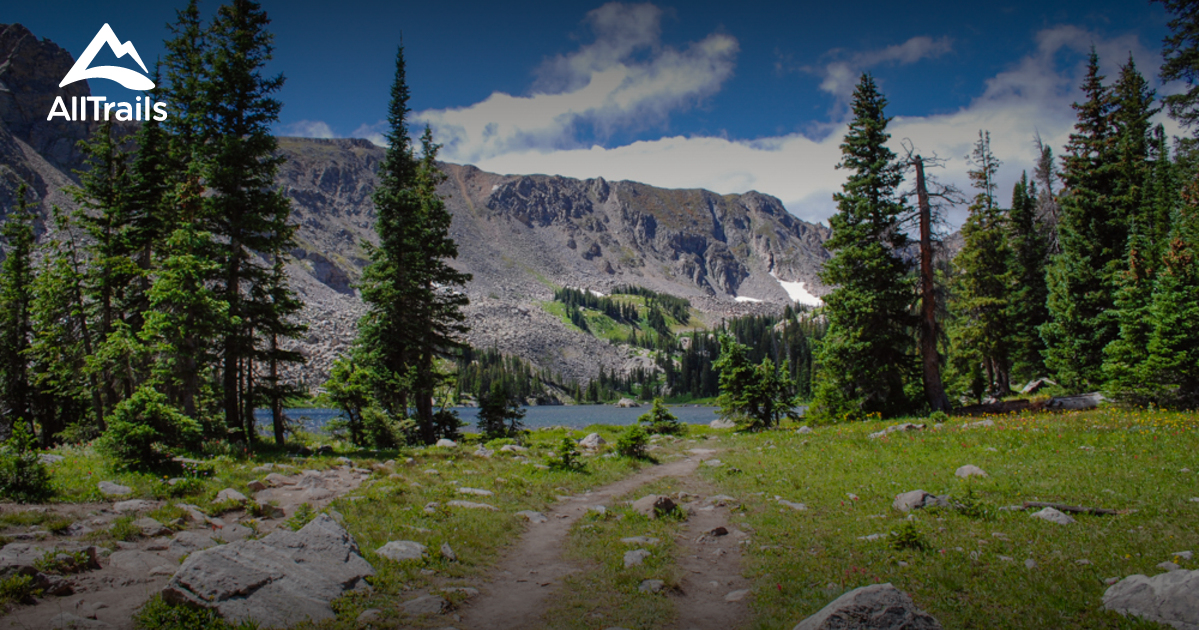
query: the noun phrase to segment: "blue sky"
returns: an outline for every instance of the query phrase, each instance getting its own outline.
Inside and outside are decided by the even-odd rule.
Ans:
[[[635,180],[666,187],[702,187],[726,194],[754,189],[780,198],[799,218],[827,220],[844,174],[836,170],[848,98],[861,71],[873,72],[888,100],[896,149],[905,137],[923,153],[950,158],[940,177],[966,188],[966,157],[981,128],[991,131],[993,149],[1001,161],[1000,182],[1003,202],[1022,169],[1032,169],[1034,132],[1059,149],[1070,131],[1086,51],[1094,45],[1110,78],[1130,54],[1154,86],[1168,17],[1160,5],[1137,0],[972,2],[800,2],[708,1],[633,3],[575,2],[328,2],[265,1],[277,45],[270,71],[286,75],[278,134],[380,139],[397,44],[402,32],[415,122],[432,126],[444,159],[503,173],[542,173]],[[162,42],[181,2],[26,2],[0,11],[0,23],[19,22],[78,56],[106,21],[122,41],[132,41],[148,65],[163,52]],[[114,94],[115,84],[95,79],[93,93]],[[209,15],[220,2],[201,3]],[[1157,86],[1167,94],[1179,86]],[[964,209],[949,218],[960,223]]]

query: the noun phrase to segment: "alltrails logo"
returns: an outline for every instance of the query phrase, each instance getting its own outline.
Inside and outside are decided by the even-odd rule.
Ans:
[[[131,41],[122,44],[108,23],[105,23],[61,82],[59,88],[84,79],[106,79],[114,81],[131,90],[151,90],[156,85],[146,76],[128,68],[113,66],[88,67],[106,43],[118,59],[128,54],[147,73],[146,67]],[[138,96],[135,103],[119,102],[108,102],[105,96],[71,97],[69,109],[62,96],[57,96],[47,118],[48,122],[59,116],[69,121],[108,121],[111,114],[118,121],[150,121],[152,112],[154,121],[164,121],[168,115],[163,102],[152,102],[149,96],[142,103],[142,97]],[[91,117],[87,115],[91,103]]]

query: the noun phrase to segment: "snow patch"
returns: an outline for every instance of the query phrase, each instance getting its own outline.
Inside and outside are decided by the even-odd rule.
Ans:
[[[793,301],[803,305],[814,307],[822,306],[823,303],[821,299],[805,289],[805,282],[791,282],[783,281],[777,277],[773,271],[770,272],[771,277],[775,278]]]
[[[738,296],[734,298],[736,302],[752,302],[756,303],[764,301],[759,299],[754,298],[741,296]]]
[[[498,184],[491,186],[491,192],[495,192],[500,187]]]

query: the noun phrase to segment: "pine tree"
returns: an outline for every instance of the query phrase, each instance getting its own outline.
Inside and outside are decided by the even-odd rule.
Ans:
[[[27,203],[27,187],[22,181],[17,190],[17,205],[9,211],[0,229],[6,247],[4,260],[0,267],[0,429],[6,436],[12,433],[17,423],[24,423],[34,436],[28,350],[31,337],[31,308],[33,300],[34,270],[32,257],[34,244],[33,215]]]
[[[883,114],[886,101],[869,74],[864,74],[854,93],[852,107],[855,117],[841,147],[843,158],[838,167],[851,171],[842,193],[834,195],[839,210],[830,220],[833,236],[826,244],[834,256],[826,263],[821,278],[825,284],[836,288],[825,298],[825,313],[830,324],[820,350],[820,369],[815,401],[818,412],[832,419],[859,418],[874,412],[887,416],[903,413],[910,408],[905,386],[912,380],[916,365],[911,331],[916,324],[911,311],[916,294],[908,260],[902,255],[909,242],[899,224],[906,209],[897,191],[903,175],[894,153],[886,147],[888,118]]]
[[[273,253],[289,251],[294,245],[295,226],[287,223],[291,208],[286,195],[274,186],[274,177],[284,158],[277,151],[277,141],[270,128],[277,119],[282,104],[272,96],[283,86],[284,76],[264,77],[261,71],[272,56],[273,37],[267,30],[270,20],[259,4],[250,0],[235,0],[219,8],[208,30],[208,49],[203,60],[209,74],[200,87],[206,100],[203,128],[208,132],[202,163],[204,180],[210,194],[204,197],[203,225],[219,245],[220,296],[228,306],[229,326],[221,343],[225,427],[233,441],[254,439],[252,428],[257,351],[262,341],[258,334],[263,319],[282,319],[283,313],[271,313],[271,307],[284,305],[285,301],[263,301],[257,298],[272,294],[263,288],[274,282],[270,266],[262,264],[255,252]]]
[[[1158,0],[1173,16],[1169,23],[1170,33],[1163,41],[1163,55],[1164,61],[1159,74],[1163,82],[1182,81],[1188,86],[1186,91],[1164,97],[1164,101],[1172,116],[1185,127],[1192,129],[1199,139],[1199,0]],[[1192,138],[1183,140],[1184,153],[1193,147],[1198,140]]]
[[[1011,334],[1012,375],[1016,382],[1027,381],[1044,375],[1043,343],[1038,328],[1048,320],[1046,301],[1048,292],[1045,277],[1045,265],[1048,254],[1046,228],[1038,217],[1037,206],[1038,192],[1035,181],[1029,181],[1026,172],[1013,188],[1011,207],[1008,214],[1009,236],[1012,251],[1011,264],[1012,293],[1008,305]]]
[[[989,133],[980,131],[971,159],[974,169],[967,173],[978,192],[969,208],[969,215],[961,230],[964,242],[961,252],[953,260],[957,268],[950,307],[954,317],[950,333],[954,363],[957,368],[959,388],[963,380],[971,381],[975,364],[980,364],[986,392],[1002,397],[1010,393],[1011,339],[1010,294],[1012,287],[1011,250],[1008,243],[1008,227],[1005,214],[997,205],[995,179],[999,164],[991,152]]]
[[[369,250],[371,263],[364,272],[360,291],[369,309],[361,322],[358,342],[379,378],[375,393],[380,404],[394,419],[407,418],[410,401],[414,407],[419,441],[432,444],[439,437],[433,411],[433,392],[441,381],[433,361],[448,356],[459,347],[458,337],[466,330],[460,308],[468,302],[465,294],[458,290],[471,278],[449,267],[445,260],[457,257],[457,246],[449,236],[450,216],[435,188],[445,179],[435,164],[437,149],[427,128],[422,138],[422,157],[418,160],[408,135],[406,119],[409,112],[403,48],[397,49],[396,70],[389,111],[389,146],[379,170],[379,183],[373,195],[379,245]]]
[[[1097,388],[1103,381],[1101,370],[1104,347],[1118,336],[1118,323],[1114,307],[1118,273],[1126,266],[1127,218],[1117,212],[1114,170],[1115,152],[1111,91],[1103,85],[1096,54],[1092,50],[1087,74],[1082,87],[1086,100],[1074,105],[1078,118],[1064,157],[1063,179],[1066,189],[1062,197],[1059,230],[1061,253],[1054,257],[1047,276],[1049,295],[1047,303],[1051,319],[1040,330],[1046,345],[1046,366],[1055,373],[1059,383],[1071,388]]]

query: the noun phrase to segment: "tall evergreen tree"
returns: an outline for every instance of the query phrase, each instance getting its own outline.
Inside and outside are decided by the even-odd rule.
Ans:
[[[1045,265],[1048,253],[1046,228],[1038,217],[1037,208],[1038,191],[1035,183],[1024,173],[1013,189],[1011,205],[1008,216],[1013,285],[1008,307],[1011,330],[1012,375],[1016,382],[1025,381],[1044,375],[1043,343],[1038,328],[1048,320],[1046,301],[1048,292],[1045,277]]]
[[[418,159],[408,134],[407,123],[409,93],[402,45],[397,51],[395,79],[392,86],[389,113],[389,146],[379,170],[379,183],[373,195],[379,245],[369,250],[371,263],[364,271],[361,290],[369,312],[363,317],[357,342],[376,376],[376,396],[380,405],[397,421],[407,418],[410,402],[416,411],[417,440],[430,444],[438,438],[433,411],[433,392],[440,380],[434,368],[435,358],[448,356],[459,345],[458,337],[466,330],[460,308],[466,304],[466,295],[457,289],[470,279],[447,265],[445,260],[457,257],[456,245],[449,236],[450,216],[435,189],[444,178],[435,164],[437,149],[427,128],[422,139],[423,158]]]
[[[269,128],[277,120],[282,103],[272,96],[283,86],[284,76],[264,77],[261,71],[272,56],[273,37],[267,29],[270,20],[259,4],[250,0],[234,0],[220,7],[208,31],[208,48],[204,63],[208,70],[208,80],[201,85],[206,103],[203,126],[208,131],[202,170],[209,195],[204,197],[204,227],[219,243],[221,298],[228,306],[229,326],[222,341],[222,383],[226,429],[234,440],[253,439],[252,432],[256,353],[262,340],[257,336],[264,317],[274,319],[282,313],[271,313],[271,306],[283,306],[284,300],[264,302],[256,298],[273,293],[262,288],[275,281],[270,266],[262,264],[256,253],[288,252],[294,245],[295,226],[286,223],[291,211],[287,197],[274,186],[274,177],[284,159],[277,150],[277,141]]]
[[[837,167],[851,171],[841,193],[833,195],[839,210],[830,220],[833,235],[826,245],[834,255],[825,265],[821,275],[823,283],[836,288],[824,299],[829,326],[820,351],[820,375],[815,397],[817,411],[832,419],[859,418],[870,413],[892,416],[909,410],[909,401],[905,389],[916,370],[912,330],[916,323],[911,311],[916,296],[910,263],[903,253],[909,242],[899,223],[907,208],[897,193],[903,173],[894,153],[886,146],[888,118],[884,114],[886,100],[869,74],[863,74],[852,99],[854,118],[841,146],[842,160]]]
[[[1182,81],[1187,85],[1186,91],[1164,97],[1164,101],[1172,116],[1185,127],[1191,128],[1196,137],[1184,140],[1184,150],[1190,150],[1199,139],[1199,0],[1154,0],[1161,3],[1173,16],[1169,23],[1170,33],[1163,41],[1163,52],[1164,62],[1159,73],[1163,82]]]
[[[1011,252],[1008,241],[1008,227],[1005,214],[996,201],[996,178],[999,162],[991,152],[989,132],[980,131],[971,159],[974,168],[967,173],[978,192],[969,208],[969,215],[961,230],[964,242],[961,252],[953,259],[958,271],[955,277],[954,292],[951,308],[954,318],[950,334],[957,363],[967,362],[967,373],[973,370],[972,364],[978,363],[985,378],[985,388],[988,393],[1004,397],[1010,390],[1010,380],[1013,327],[1009,310],[1012,285]]]
[[[1059,230],[1061,253],[1054,257],[1048,273],[1049,296],[1047,303],[1051,318],[1040,331],[1047,346],[1046,365],[1063,385],[1073,388],[1097,388],[1103,381],[1101,370],[1104,347],[1118,336],[1118,324],[1114,306],[1117,274],[1126,266],[1127,217],[1119,213],[1115,200],[1115,135],[1112,122],[1113,103],[1110,89],[1104,86],[1097,55],[1092,51],[1082,89],[1086,100],[1074,105],[1078,118],[1063,159],[1063,179],[1066,189],[1062,197]]]
[[[17,205],[9,211],[0,229],[0,234],[6,247],[4,260],[0,267],[0,429],[7,438],[17,422],[27,423],[31,434],[37,435],[33,430],[28,350],[31,337],[31,308],[33,300],[34,269],[33,262],[34,232],[34,216],[27,203],[27,187],[22,181],[17,190]]]

